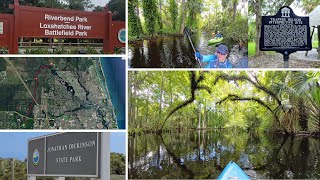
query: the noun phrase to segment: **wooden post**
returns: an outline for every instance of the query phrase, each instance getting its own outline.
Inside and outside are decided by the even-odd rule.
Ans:
[[[111,36],[113,26],[112,21],[112,14],[111,12],[107,12],[106,15],[105,28],[106,26],[105,31],[105,36],[103,40],[103,52],[106,54],[114,54],[114,48],[112,42],[113,44]]]
[[[8,30],[10,30],[9,34],[10,32],[9,37],[9,54],[13,54],[15,53],[14,50],[15,46],[14,48],[15,44],[14,39],[15,33],[15,29],[14,27],[15,23],[14,19],[14,15],[11,15],[9,19],[10,29]]]
[[[14,0],[14,27],[13,29],[14,33],[12,41],[13,41],[13,54],[18,54],[19,48],[18,50],[19,36],[19,31],[20,25],[19,27],[20,13],[19,0]]]

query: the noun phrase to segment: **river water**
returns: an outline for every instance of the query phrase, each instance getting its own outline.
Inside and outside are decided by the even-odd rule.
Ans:
[[[165,37],[159,37],[151,39],[141,41],[137,41],[129,44],[129,50],[128,54],[129,58],[129,66],[133,68],[198,68],[198,63],[195,59],[194,52],[192,47],[188,39],[184,36],[167,36]],[[215,45],[210,46],[206,43],[213,37],[208,33],[199,33],[191,35],[192,42],[194,43],[195,49],[203,54],[214,54],[216,47]],[[236,43],[224,39],[222,43],[226,44],[230,48]],[[207,64],[202,64],[203,67]]]
[[[179,133],[166,133],[161,136],[150,134],[133,137],[129,135],[129,179],[159,179],[163,178],[172,179],[184,179],[188,178],[197,179],[216,179],[222,171],[229,161],[234,161],[252,178],[267,179],[272,178],[281,179],[285,178],[304,179],[309,179],[320,178],[320,139],[297,137],[293,138],[285,136],[271,135],[232,131],[212,131],[187,131]]]
[[[125,101],[126,103],[125,94],[125,81],[126,69],[125,71],[126,62],[120,58],[115,57],[113,58],[101,58],[100,60],[103,72],[106,79],[107,86],[106,88],[108,89],[114,109],[117,119],[118,128],[121,129],[126,129],[125,112],[126,112],[125,107]]]

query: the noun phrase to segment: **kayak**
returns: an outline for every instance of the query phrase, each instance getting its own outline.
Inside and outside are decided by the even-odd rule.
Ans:
[[[249,176],[234,162],[232,161],[230,161],[219,176],[218,179],[221,180],[237,179],[240,180],[250,180]]]
[[[208,42],[209,46],[211,44],[215,44],[221,42],[223,40],[223,36],[222,38],[214,38],[209,40]]]

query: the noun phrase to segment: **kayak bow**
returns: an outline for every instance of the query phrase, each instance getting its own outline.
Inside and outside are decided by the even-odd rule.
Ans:
[[[219,176],[218,179],[219,180],[227,180],[231,179],[246,180],[250,180],[249,176],[234,162],[232,161],[230,161]]]

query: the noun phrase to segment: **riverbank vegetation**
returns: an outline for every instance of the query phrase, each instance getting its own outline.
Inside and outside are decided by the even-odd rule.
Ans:
[[[243,42],[247,40],[248,25],[246,1],[242,1],[234,0],[230,1],[226,0],[187,0],[176,1],[172,0],[168,1],[158,0],[132,0],[128,2],[128,23],[129,27],[128,31],[129,37],[129,41],[166,35],[183,35],[183,31],[186,26],[194,32],[205,32],[210,33],[220,31],[224,36],[237,42],[239,41]]]
[[[293,135],[301,134],[318,136],[320,131],[320,73],[311,71],[218,71],[203,72],[173,71],[148,71],[146,72],[140,71],[129,72],[128,96],[129,94],[129,107],[128,114],[129,120],[130,134],[151,133],[161,133],[165,131],[181,131],[189,129],[213,129],[232,128],[250,131],[263,131]]]

